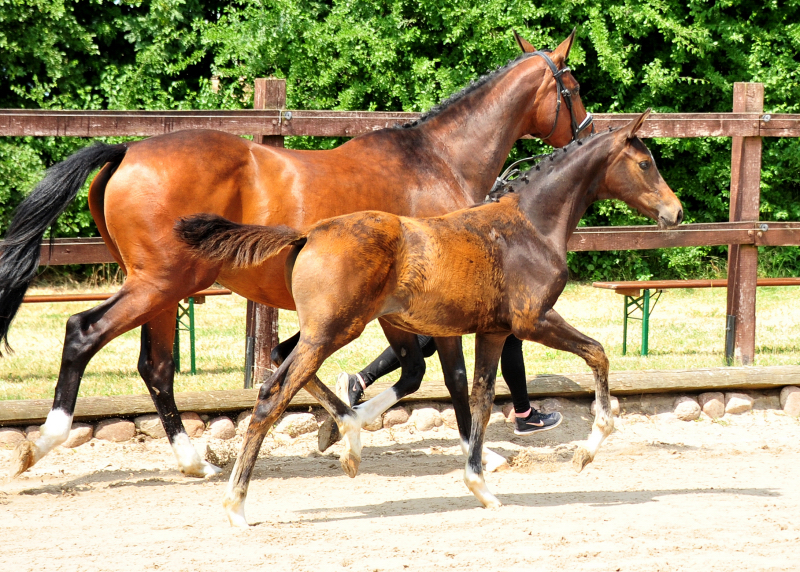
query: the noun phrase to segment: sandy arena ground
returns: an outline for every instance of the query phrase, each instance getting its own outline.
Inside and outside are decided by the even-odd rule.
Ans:
[[[316,432],[290,442],[269,437],[258,463],[246,506],[251,530],[241,531],[228,526],[220,502],[231,467],[210,482],[181,477],[165,439],[113,444],[96,440],[72,450],[59,448],[22,477],[0,487],[0,571],[140,571],[145,570],[394,571],[427,569],[478,570],[729,571],[800,570],[800,421],[771,408],[715,421],[678,422],[671,414],[623,414],[595,463],[576,475],[569,461],[576,442],[587,437],[590,425],[586,402],[566,407],[563,426],[542,435],[516,438],[498,413],[489,429],[489,446],[512,459],[512,469],[487,476],[487,482],[505,506],[496,510],[483,509],[462,483],[463,459],[453,431],[444,427],[424,433],[402,427],[364,434],[365,447],[360,476],[352,480],[343,475],[338,463],[338,449],[323,455],[316,452]],[[12,452],[3,449],[0,460],[5,465]],[[221,452],[221,441],[210,444]]]

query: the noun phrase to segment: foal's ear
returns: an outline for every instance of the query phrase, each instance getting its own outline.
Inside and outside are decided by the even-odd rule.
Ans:
[[[565,63],[569,55],[573,43],[577,28],[573,28],[573,29],[570,35],[553,51],[553,55],[557,55],[561,57]]]
[[[520,36],[516,31],[517,30],[512,30],[515,39],[518,45],[523,53],[531,53],[536,51],[535,47],[529,42]]]
[[[651,112],[651,108],[649,108],[637,118],[635,119],[625,128],[626,132],[626,138],[630,140],[637,136],[636,134],[643,124]]]

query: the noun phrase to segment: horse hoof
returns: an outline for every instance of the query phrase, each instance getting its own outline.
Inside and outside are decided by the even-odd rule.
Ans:
[[[248,529],[249,525],[246,520],[243,505],[234,506],[233,504],[226,502],[223,503],[230,525],[233,527],[243,529]]]
[[[489,473],[499,472],[509,470],[510,466],[505,458],[497,454],[497,458],[493,458],[488,461],[485,466],[485,471]]]
[[[320,452],[325,452],[330,447],[341,439],[341,435],[338,427],[333,418],[329,418],[318,428],[318,448]]]
[[[346,453],[343,453],[340,459],[341,466],[345,473],[351,478],[355,478],[358,473],[359,468],[361,459],[350,452]]]
[[[573,458],[573,467],[576,471],[576,472],[580,473],[584,467],[592,461],[592,459],[588,451],[585,448],[581,447],[575,451]]]
[[[487,500],[483,503],[485,508],[488,509],[495,509],[499,508],[503,505],[502,504],[496,497],[492,496],[492,498]]]
[[[17,446],[12,455],[8,476],[9,480],[17,477],[35,464],[35,446],[33,442],[25,440]]]
[[[214,476],[222,472],[222,469],[210,463],[203,461],[202,463],[187,467],[182,467],[180,470],[185,476],[199,478],[206,478]]]

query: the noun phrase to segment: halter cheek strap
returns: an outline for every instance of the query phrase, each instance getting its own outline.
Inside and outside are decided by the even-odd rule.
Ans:
[[[563,97],[570,114],[572,134],[572,140],[576,140],[580,132],[593,125],[593,118],[592,114],[587,112],[586,117],[579,125],[575,119],[571,97],[571,92],[563,85],[562,75],[570,71],[570,68],[566,66],[559,70],[555,64],[546,52],[536,51],[532,55],[541,57],[545,62],[549,68],[557,84],[557,101],[555,118],[552,129],[548,135],[541,138],[544,140],[549,139],[554,133],[557,127],[562,98]]]

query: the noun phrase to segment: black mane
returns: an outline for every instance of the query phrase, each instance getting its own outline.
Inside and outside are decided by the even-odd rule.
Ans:
[[[404,129],[415,127],[435,117],[449,107],[503,73],[521,61],[531,57],[534,53],[524,53],[506,63],[507,64],[485,74],[476,80],[472,81],[465,87],[461,90],[450,96],[423,114],[416,120],[402,124],[395,125],[395,128]]]

